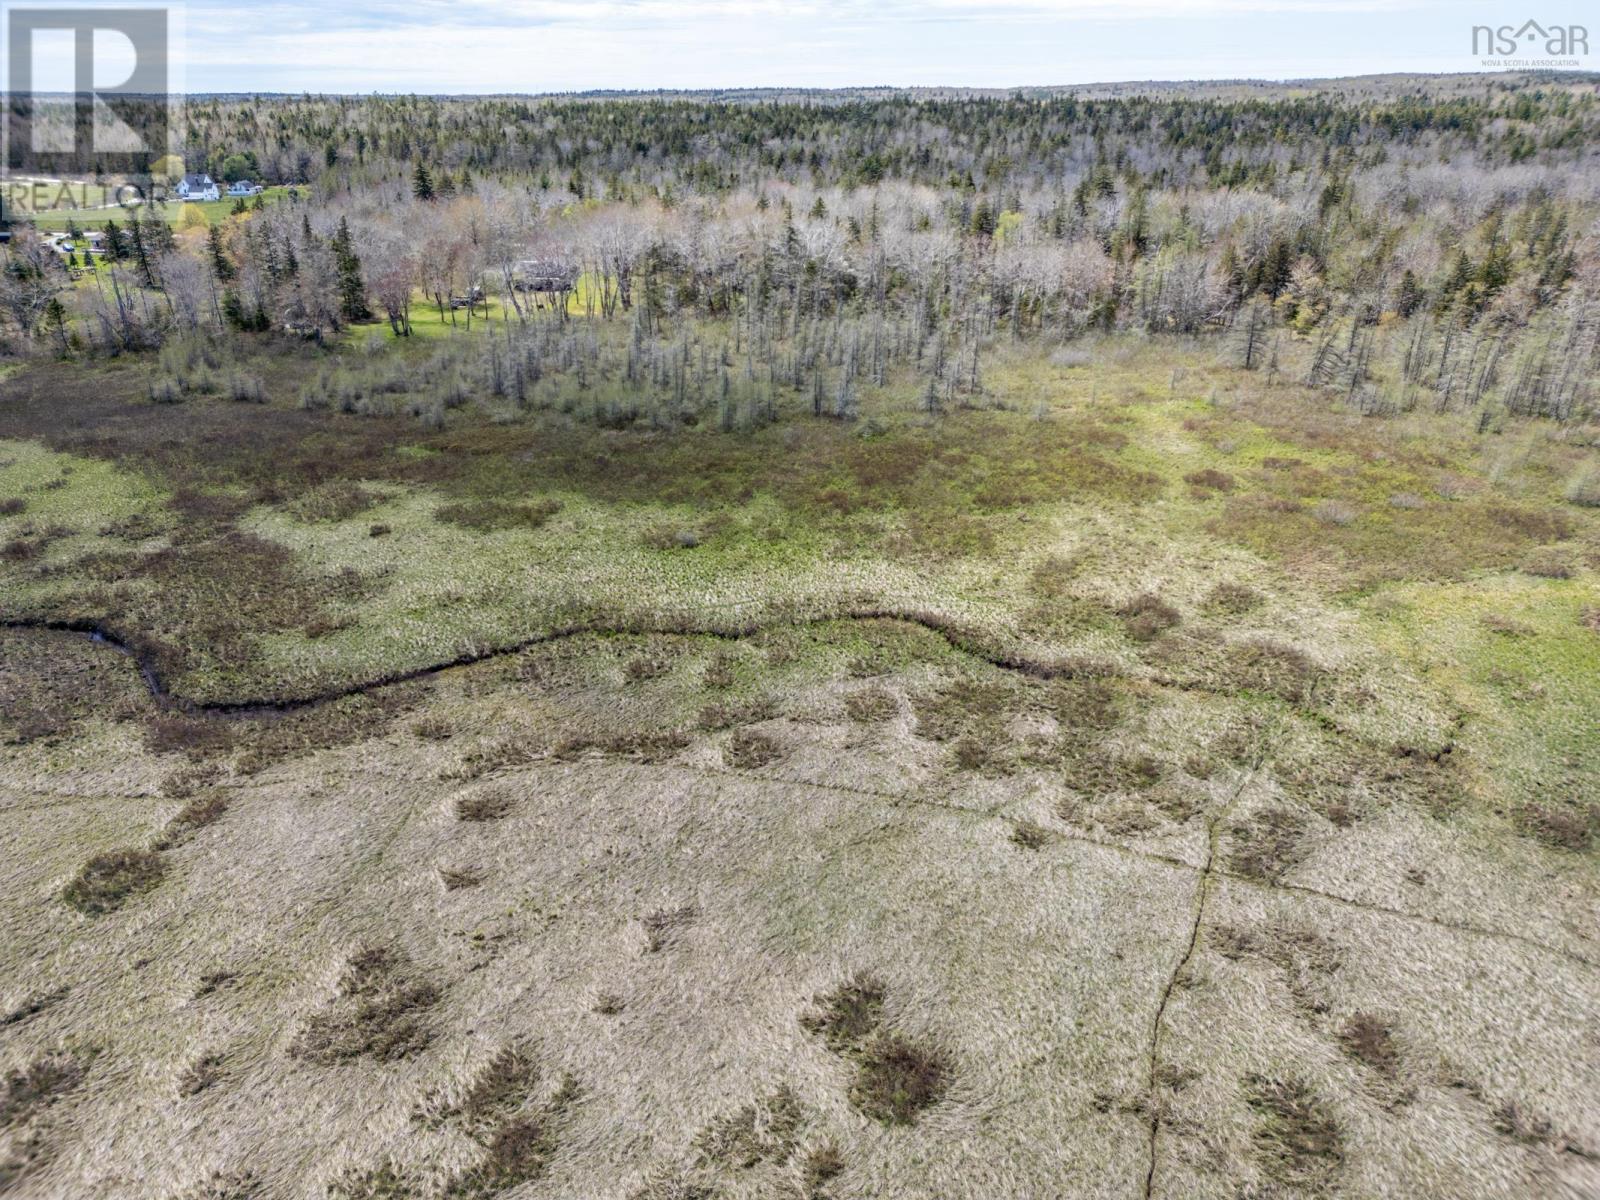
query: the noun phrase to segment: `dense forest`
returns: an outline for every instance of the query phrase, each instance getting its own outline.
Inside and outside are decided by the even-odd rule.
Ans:
[[[419,306],[455,328],[492,316],[506,336],[434,365],[445,396],[483,384],[523,405],[550,374],[571,380],[599,420],[670,424],[719,405],[724,423],[747,422],[798,394],[819,413],[850,416],[856,387],[910,374],[929,410],[982,395],[982,353],[999,338],[1060,342],[1097,330],[1214,337],[1245,366],[1340,390],[1369,412],[1471,405],[1567,419],[1591,409],[1597,350],[1596,89],[1589,78],[1508,76],[1359,86],[1129,95],[849,93],[726,101],[689,96],[441,99],[410,97],[194,98],[183,107],[187,168],[293,187],[286,203],[238,205],[212,222],[169,205],[108,226],[100,268],[72,287],[60,253],[19,230],[3,278],[12,353],[113,354],[160,345],[176,331],[305,337],[325,342],[353,322],[409,337]],[[341,367],[318,402],[383,405],[394,381]]]

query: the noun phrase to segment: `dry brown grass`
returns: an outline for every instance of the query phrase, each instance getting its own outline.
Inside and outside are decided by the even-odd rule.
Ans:
[[[5,802],[17,811],[14,972],[51,957],[55,924],[74,931],[73,967],[5,995],[23,1057],[86,1024],[139,1072],[108,1072],[60,1114],[86,1146],[112,1146],[103,1174],[132,1169],[114,1130],[137,1127],[143,1155],[187,1164],[153,1186],[171,1197],[213,1163],[182,1152],[197,1118],[228,1144],[255,1147],[273,1185],[320,1187],[355,1154],[362,1167],[329,1195],[628,1194],[658,1196],[1051,1194],[1063,1178],[1095,1198],[1142,1177],[1150,1120],[1160,1118],[1157,1193],[1295,1193],[1243,1155],[1284,1156],[1279,1126],[1304,1129],[1292,1091],[1247,1113],[1229,1083],[1271,1063],[1305,1061],[1310,1110],[1349,1118],[1363,1186],[1405,1191],[1419,1142],[1436,1136],[1443,1170],[1467,1163],[1529,1195],[1527,1153],[1427,1096],[1425,1120],[1393,1122],[1394,1154],[1366,1136],[1449,1029],[1477,1078],[1510,1079],[1525,1060],[1546,1064],[1553,1082],[1535,1098],[1563,1128],[1584,1112],[1570,1004],[1586,858],[1512,836],[1496,787],[1518,777],[1475,720],[1458,755],[1331,753],[1346,725],[1435,749],[1455,677],[1376,662],[1370,630],[1404,631],[1378,604],[1331,605],[1286,551],[1282,568],[1189,528],[1181,545],[1128,542],[1122,516],[1056,496],[1049,512],[969,514],[996,546],[990,561],[955,559],[905,585],[956,639],[876,639],[863,623],[782,626],[739,643],[636,637],[554,647],[443,675],[402,705],[372,699],[224,721],[232,742],[207,750],[208,724],[176,729],[156,760],[126,717],[74,717],[45,743],[7,747]],[[406,499],[333,530],[237,510],[222,471],[180,505],[222,539],[235,519],[302,546],[280,571],[247,555],[249,620],[215,619],[235,601],[233,582],[156,632],[219,687],[263,675],[269,655],[311,661],[374,653],[365,619],[309,647],[301,634],[348,618],[379,580],[337,576],[326,551],[408,555],[479,539],[427,524],[428,506]],[[1235,925],[1176,987],[1154,1094],[1147,1093],[1150,1000],[1187,930],[1204,830],[1169,824],[1223,809],[1235,764],[1270,763],[1307,838],[1273,819],[1242,832],[1225,816],[1218,863],[1272,882],[1288,860],[1304,861],[1294,891],[1214,878],[1207,915]],[[415,483],[456,500],[536,494],[540,485],[462,412],[399,454],[356,443],[383,495]],[[38,899],[96,849],[154,844],[179,877],[95,928]],[[854,516],[787,531],[866,557],[901,517],[862,488],[895,494],[905,464],[884,459],[841,485]],[[1399,471],[1362,489],[1363,516],[1347,527],[1318,525],[1303,498],[1272,530],[1312,526],[1310,544],[1356,560],[1381,528],[1485,502],[1391,510],[1381,498],[1414,483]],[[641,555],[653,571],[719,578],[750,522],[784,524],[758,501],[713,531],[697,495],[670,518],[706,535],[707,548]],[[1156,587],[1186,625],[1130,647],[1104,598]],[[329,978],[349,944],[379,931],[416,957],[363,984]],[[859,988],[868,1019],[853,1027],[818,977],[869,962],[895,985]],[[529,543],[613,524],[636,556],[637,523],[585,497]],[[752,776],[720,769],[738,730],[781,741],[785,765]],[[1242,465],[1235,494],[1196,505],[1168,482],[1165,505],[1192,525],[1274,483]],[[51,1130],[55,1157],[39,1189],[86,1192],[93,1167]],[[992,657],[1107,664],[1107,678],[1036,678],[962,653]],[[457,800],[480,793],[529,798],[497,826],[455,821]],[[1460,1011],[1455,961],[1472,957],[1492,976],[1482,1020]],[[533,616],[497,614],[440,638],[452,647],[521,633]],[[537,1048],[539,1071],[501,1079],[481,1058],[509,1039]],[[1097,830],[1069,833],[1044,815],[1069,782]],[[186,530],[167,577],[199,585],[227,561],[189,554]],[[173,1089],[219,1047],[229,1058],[190,1103]],[[1346,1027],[1368,1009],[1404,1014],[1406,1039]],[[1502,1018],[1534,974],[1549,1005],[1524,1022]],[[547,1108],[563,1067],[584,1079],[582,1096],[553,1116]],[[420,1096],[454,1111],[434,1130],[404,1124]],[[674,667],[619,687],[629,656],[670,658]],[[1137,1121],[1084,1107],[1100,1091],[1143,1105]],[[1459,816],[1448,829],[1413,818],[1448,791]],[[262,1051],[245,1031],[281,1028],[295,1055]],[[1501,577],[1502,583],[1563,604],[1581,592]],[[199,972],[221,964],[242,974],[190,996]],[[1513,566],[1538,528],[1497,533]],[[33,992],[71,978],[70,1003],[36,1006]],[[1250,785],[1244,814],[1278,803],[1265,781]],[[479,464],[482,482],[445,476],[451,455]],[[815,1019],[797,1028],[794,999],[821,990]],[[1159,834],[1135,846],[1099,846],[1104,831]],[[305,1112],[316,1112],[327,1147],[303,1148]],[[97,585],[128,612],[116,562]],[[1553,869],[1576,890],[1536,900]],[[1405,867],[1426,861],[1428,887],[1406,888]],[[375,517],[394,522],[389,544],[366,539]],[[234,800],[220,822],[203,815],[216,794]],[[1303,746],[1315,778],[1287,778]],[[980,771],[1005,778],[950,775],[951,756]],[[606,447],[624,476],[631,440]],[[1235,651],[1247,633],[1277,646]],[[1368,817],[1349,837],[1324,827]],[[1315,864],[1300,857],[1320,828]]]

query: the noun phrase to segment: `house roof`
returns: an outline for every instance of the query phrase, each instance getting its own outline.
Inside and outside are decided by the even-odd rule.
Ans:
[[[215,186],[214,182],[208,174],[186,174],[183,178],[183,183],[191,189],[205,189]]]

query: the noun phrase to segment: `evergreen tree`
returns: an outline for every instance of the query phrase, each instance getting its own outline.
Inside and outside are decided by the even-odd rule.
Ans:
[[[156,282],[151,253],[145,239],[143,225],[135,215],[129,220],[129,234],[131,239],[132,257],[136,264],[142,281],[146,287],[156,287]]]
[[[341,313],[346,321],[358,321],[368,318],[371,314],[366,301],[366,295],[360,260],[355,251],[347,220],[343,216],[330,246],[335,257]]]
[[[1396,311],[1401,318],[1408,318],[1422,305],[1423,299],[1422,290],[1412,270],[1408,269],[1403,274],[1396,301]]]
[[[973,234],[985,237],[992,237],[997,227],[997,218],[991,206],[986,198],[981,197],[973,211],[970,223],[970,229]]]
[[[227,256],[222,242],[220,226],[212,225],[208,231],[208,250],[211,268],[214,276],[219,282],[228,282],[236,276],[236,270]]]
[[[435,197],[434,183],[424,163],[419,159],[413,172],[412,185],[412,193],[415,199],[426,202],[431,202]]]
[[[114,263],[123,261],[128,255],[128,246],[124,233],[115,220],[107,222],[105,230],[105,256]]]
[[[1291,246],[1286,238],[1279,237],[1274,239],[1260,266],[1254,290],[1259,290],[1272,299],[1276,299],[1290,280],[1293,257]]]

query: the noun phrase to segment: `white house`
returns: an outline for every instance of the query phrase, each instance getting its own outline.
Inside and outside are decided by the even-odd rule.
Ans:
[[[221,192],[217,183],[207,174],[185,174],[177,185],[176,193],[179,198],[186,201],[214,201],[220,199]]]
[[[230,184],[227,190],[228,197],[249,197],[261,194],[263,190],[262,186],[247,179],[241,179]]]

